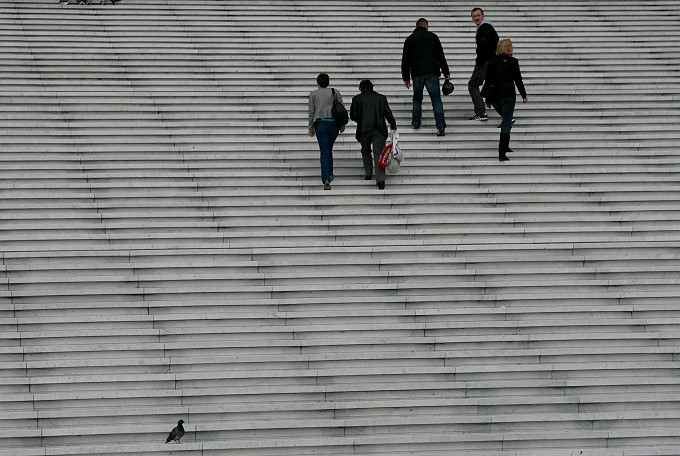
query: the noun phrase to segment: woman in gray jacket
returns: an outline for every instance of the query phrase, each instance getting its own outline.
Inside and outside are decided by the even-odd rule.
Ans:
[[[330,182],[333,180],[333,159],[332,154],[333,146],[340,132],[344,132],[344,127],[339,127],[332,117],[331,112],[334,98],[333,91],[338,101],[343,102],[339,91],[329,88],[329,77],[327,73],[322,73],[317,76],[317,89],[310,93],[308,105],[308,118],[309,116],[308,128],[309,136],[313,137],[316,136],[320,150],[321,179],[324,185],[325,190],[331,190]]]

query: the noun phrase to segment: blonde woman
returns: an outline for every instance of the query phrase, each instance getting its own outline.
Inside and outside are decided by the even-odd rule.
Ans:
[[[486,107],[493,106],[502,118],[499,145],[499,161],[508,161],[507,152],[512,152],[509,146],[514,111],[516,100],[515,85],[519,91],[524,103],[528,102],[527,96],[521,74],[518,60],[513,57],[513,46],[510,39],[504,39],[498,43],[495,57],[489,62],[485,84],[482,95],[486,98]]]

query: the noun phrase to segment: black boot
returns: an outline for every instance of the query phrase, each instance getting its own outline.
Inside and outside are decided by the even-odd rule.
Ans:
[[[506,135],[505,148],[505,153],[512,152],[514,151],[509,147],[510,139],[511,138],[510,133],[507,133]]]
[[[506,154],[506,152],[511,152],[509,147],[510,135],[509,133],[501,133],[499,143],[498,149],[499,155],[499,161],[508,161],[509,159]]]

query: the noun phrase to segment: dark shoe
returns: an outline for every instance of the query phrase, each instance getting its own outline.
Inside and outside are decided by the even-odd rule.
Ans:
[[[365,175],[364,178],[364,180],[370,180],[372,179],[372,175]]]
[[[510,159],[506,156],[506,152],[510,151],[509,146],[510,134],[506,133],[501,133],[500,136],[498,149],[499,157],[499,161],[507,161]]]
[[[325,182],[324,185],[324,190],[331,190],[331,187],[330,182]]]
[[[482,113],[480,114],[476,114],[476,115],[469,118],[468,120],[475,120],[482,121],[486,121],[488,120],[488,116],[486,113]]]
[[[516,123],[516,119],[513,118],[511,122],[511,125],[515,125]],[[497,128],[501,128],[502,124],[501,122],[497,127]]]
[[[377,185],[378,189],[382,189],[381,190],[385,188],[385,183],[384,181],[380,181],[376,183],[378,184]]]
[[[421,122],[412,122],[412,125],[413,129],[419,129],[421,126]]]
[[[509,147],[510,137],[511,137],[509,133],[502,133],[500,134],[499,145],[499,149],[498,147],[499,154],[502,153],[512,152],[512,151]]]
[[[513,152],[513,151],[506,143],[503,147],[505,153],[509,153]]]
[[[443,128],[438,128],[437,135],[438,136],[445,136],[445,129]]]
[[[334,179],[334,175],[331,175],[329,178],[329,179],[331,183]]]

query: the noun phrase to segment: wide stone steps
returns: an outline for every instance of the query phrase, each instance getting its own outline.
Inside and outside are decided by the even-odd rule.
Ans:
[[[680,239],[678,229],[680,87],[676,80],[679,4],[671,0],[536,1],[484,5],[502,37],[513,38],[531,101],[517,107],[511,163],[495,163],[498,116],[485,123],[468,122],[471,104],[465,87],[474,56],[474,31],[467,6],[406,0],[319,2],[208,0],[118,0],[115,6],[61,6],[52,0],[0,0],[0,296],[0,455],[295,455],[610,456],[675,455],[679,444],[678,417]],[[391,102],[407,159],[383,192],[363,180],[353,125],[336,142],[334,190],[325,193],[318,184],[318,145],[305,134],[307,97],[320,71],[327,71],[348,104],[360,79],[371,78]],[[414,12],[429,19],[444,45],[457,91],[446,99],[447,137],[437,139],[428,113],[420,130],[410,130],[410,93],[400,84],[399,59],[404,38],[413,30]],[[163,445],[163,439],[179,417],[188,422],[184,445]],[[660,41],[639,18],[661,10],[664,18],[653,25]]]

